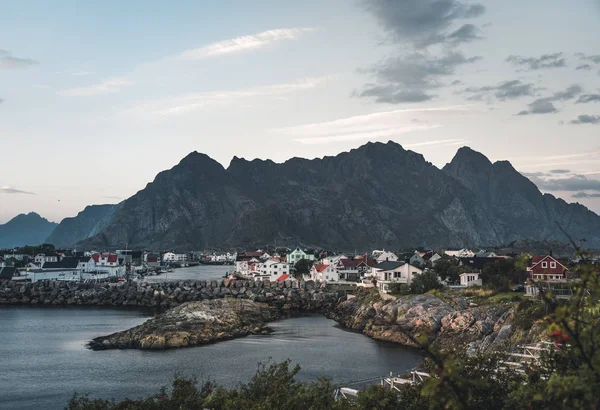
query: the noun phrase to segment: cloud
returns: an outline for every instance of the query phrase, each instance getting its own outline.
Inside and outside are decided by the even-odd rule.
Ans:
[[[572,85],[563,91],[556,92],[551,96],[537,99],[528,105],[529,109],[519,112],[518,115],[543,114],[555,113],[559,111],[553,103],[559,101],[563,101],[573,99],[583,91],[582,87],[578,85]]]
[[[117,93],[121,91],[121,89],[132,84],[127,78],[121,77],[116,77],[107,79],[99,83],[88,86],[68,89],[57,92],[57,95],[74,97],[89,96],[108,94]]]
[[[504,60],[516,66],[526,66],[530,70],[535,70],[551,68],[555,68],[566,67],[566,61],[564,57],[562,52],[557,53],[540,55],[540,57],[526,57],[515,55],[511,55]]]
[[[0,193],[11,194],[21,194],[32,195],[36,195],[35,193],[21,190],[7,186],[0,188]]]
[[[83,71],[83,70],[81,71],[77,71],[70,73],[74,76],[84,76],[96,74],[93,72],[87,71]]]
[[[109,199],[120,200],[121,198],[122,197],[114,196],[101,196],[101,198]]]
[[[600,198],[600,193],[590,193],[580,192],[573,195],[571,196],[574,198]]]
[[[596,102],[600,102],[600,94],[585,94],[580,96],[578,100],[576,102],[577,104],[584,103]]]
[[[401,109],[361,115],[324,122],[306,124],[295,126],[271,129],[270,133],[286,135],[303,144],[320,144],[341,141],[376,139],[413,131],[424,130],[439,127],[439,125],[433,124],[414,118],[415,113],[455,113],[469,111],[469,106],[449,106],[413,109]]]
[[[233,54],[263,48],[275,42],[286,40],[293,40],[308,32],[314,31],[314,28],[286,28],[284,29],[278,29],[270,30],[255,34],[242,36],[227,40],[217,42],[198,48],[182,52],[177,57],[184,60],[199,60],[213,57]]]
[[[0,98],[0,104],[4,102],[4,99]]]
[[[431,99],[436,96],[429,91],[446,85],[442,81],[443,77],[454,75],[458,67],[478,61],[482,57],[465,57],[461,52],[449,51],[442,57],[432,56],[421,52],[417,52],[404,56],[386,59],[368,71],[377,78],[377,83],[366,84],[360,92],[354,92],[356,96],[374,98],[376,102],[388,103],[423,102]]]
[[[466,88],[463,92],[474,94],[466,99],[472,100],[479,100],[488,95],[492,95],[501,101],[508,100],[512,100],[527,96],[534,96],[539,89],[531,83],[524,83],[519,80],[512,80],[503,82],[495,86],[471,87]]]
[[[531,108],[527,110],[520,111],[517,115],[541,114],[545,114],[554,113],[558,112],[558,110],[553,103],[545,99],[539,99],[527,105]]]
[[[585,115],[579,115],[576,120],[571,120],[570,123],[573,124],[600,124],[600,115],[587,115],[583,114]]]
[[[448,40],[452,42],[453,44],[457,44],[469,42],[482,39],[480,31],[477,27],[472,24],[465,24],[447,36]]]
[[[332,76],[325,76],[323,77],[309,78],[293,83],[278,84],[251,88],[240,90],[192,93],[181,96],[145,102],[135,106],[130,112],[134,114],[141,114],[146,115],[150,112],[161,116],[180,115],[205,109],[212,106],[235,103],[243,99],[267,97],[275,97],[316,88],[330,81],[336,77]]]
[[[426,130],[439,127],[439,125],[419,125],[411,124],[406,126],[386,129],[368,132],[335,135],[316,137],[306,137],[293,139],[294,141],[305,145],[326,144],[336,142],[348,141],[369,140],[369,141],[381,139],[416,131]]]
[[[409,144],[402,145],[406,148],[414,148],[428,146],[445,146],[464,145],[470,141],[463,139],[445,139],[443,140],[435,140]]]
[[[576,67],[576,70],[591,70],[592,68],[593,67],[589,64],[583,64]]]
[[[28,58],[22,58],[14,57],[9,51],[5,50],[0,50],[0,70],[5,69],[5,70],[26,68],[35,65],[39,64],[39,62],[35,60]]]
[[[590,179],[581,174],[573,174],[569,176],[557,178],[551,177],[530,177],[530,180],[536,184],[541,189],[549,191],[600,191],[600,180]]]
[[[541,172],[535,172],[529,173],[523,172],[522,175],[525,176],[530,179],[533,178],[540,177],[549,176],[549,174]]]
[[[454,44],[477,39],[476,30],[473,25],[464,25],[457,30],[452,31],[452,27],[457,21],[475,18],[485,13],[485,7],[480,4],[469,4],[456,0],[404,0],[400,1],[388,0],[362,0],[366,8],[373,14],[395,41],[400,42],[411,42],[413,46],[422,47],[443,43]]]
[[[566,174],[571,173],[571,171],[566,169],[555,169],[548,171],[553,174]]]
[[[577,57],[578,55],[581,61],[587,61],[591,62],[595,64],[600,64],[600,55],[586,55],[583,53],[576,53]]]

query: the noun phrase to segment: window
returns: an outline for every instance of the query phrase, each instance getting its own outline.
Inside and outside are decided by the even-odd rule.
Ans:
[[[547,268],[547,262],[542,262],[542,268],[545,268],[543,269]]]
[[[551,268],[556,268],[556,262],[551,262],[550,265]]]

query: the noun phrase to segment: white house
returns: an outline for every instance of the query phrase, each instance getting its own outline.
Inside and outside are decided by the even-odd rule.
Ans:
[[[163,262],[183,262],[187,261],[187,254],[179,254],[172,252],[166,252],[163,256],[162,258]]]
[[[349,259],[344,255],[334,255],[330,256],[327,256],[320,259],[319,262],[321,264],[332,265],[336,265],[343,259]]]
[[[372,276],[377,279],[377,285],[380,290],[386,294],[389,290],[390,283],[397,283],[409,285],[413,279],[415,275],[422,274],[423,270],[419,268],[403,262],[393,261],[388,261],[386,262],[382,262],[372,267]]]
[[[445,255],[453,257],[458,258],[470,258],[475,256],[475,252],[472,251],[468,249],[461,249],[459,250],[449,250],[445,251]]]
[[[298,247],[297,246],[294,250],[287,255],[287,263],[291,265],[294,265],[299,261],[303,259],[311,261],[315,260],[314,254],[304,252],[303,250]]]
[[[43,267],[43,265],[47,262],[58,262],[58,255],[56,254],[52,254],[38,253],[34,258],[34,262],[39,265]]]
[[[106,273],[112,276],[120,276],[124,270],[119,266],[118,259],[118,255],[110,253],[96,253],[91,256],[95,264],[95,272]]]
[[[479,273],[464,273],[459,275],[460,277],[460,282],[461,286],[467,286],[465,287],[476,286],[480,286],[482,285],[482,281],[479,277]]]
[[[319,281],[332,282],[339,281],[340,277],[339,278],[339,273],[335,265],[316,264],[311,267],[310,274],[310,279],[314,281]]]
[[[14,254],[4,254],[4,259],[7,260],[11,259],[11,258],[19,261],[23,261],[23,259],[29,255],[21,254],[16,254],[12,253]]]
[[[78,258],[78,264],[77,269],[80,269],[82,273],[83,272],[87,273],[94,272],[96,269],[96,265],[94,259],[90,256],[85,256],[83,257]]]
[[[398,259],[397,255],[392,252],[387,251],[383,250],[381,251],[375,250],[372,255],[376,262],[384,262],[389,261],[393,262],[398,261]]]
[[[274,281],[283,275],[289,275],[289,266],[286,262],[282,262],[278,259],[269,259],[265,261],[256,265],[256,268],[254,272],[255,277],[258,277]]]

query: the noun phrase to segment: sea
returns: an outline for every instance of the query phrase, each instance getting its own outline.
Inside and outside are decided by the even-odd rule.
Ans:
[[[344,383],[396,374],[401,374],[417,366],[423,358],[417,351],[391,343],[373,340],[363,335],[345,330],[335,322],[320,315],[307,315],[285,319],[271,324],[273,334],[252,336],[198,347],[159,351],[125,350],[91,351],[85,344],[95,337],[127,329],[141,323],[157,313],[150,310],[125,308],[1,306],[0,311],[0,409],[64,409],[75,392],[95,398],[117,399],[145,397],[159,392],[162,386],[168,387],[176,376],[195,377],[199,382],[210,380],[227,387],[234,387],[249,380],[256,372],[259,363],[277,363],[287,359],[301,366],[299,380],[315,380],[320,377],[330,378],[334,383]],[[165,275],[153,276],[153,280],[182,280],[189,279],[204,280],[222,277],[228,267],[203,266],[178,269]]]

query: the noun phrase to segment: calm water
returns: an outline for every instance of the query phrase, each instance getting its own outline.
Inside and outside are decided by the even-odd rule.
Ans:
[[[372,340],[362,335],[349,332],[337,327],[335,322],[318,315],[287,319],[273,324],[274,334],[266,336],[253,336],[200,347],[165,351],[115,350],[94,352],[83,347],[91,338],[127,328],[141,323],[152,314],[144,311],[84,308],[1,307],[0,315],[0,409],[63,409],[73,392],[88,393],[93,397],[113,398],[138,397],[156,393],[161,386],[169,385],[174,375],[195,376],[200,380],[210,378],[224,385],[233,386],[250,378],[255,372],[257,363],[270,358],[275,362],[289,358],[303,367],[299,378],[312,379],[322,376],[340,382],[403,372],[416,366],[421,359],[416,352],[396,345]]]
[[[164,273],[159,275],[146,277],[143,281],[150,282],[172,281],[189,280],[199,280],[222,279],[225,274],[234,270],[234,266],[203,265],[198,266],[174,269],[173,272]]]

